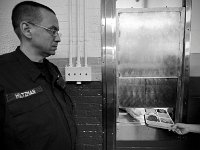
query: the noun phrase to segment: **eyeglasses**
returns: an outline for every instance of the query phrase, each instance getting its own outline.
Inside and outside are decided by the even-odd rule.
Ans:
[[[61,37],[61,33],[58,33],[58,30],[48,28],[37,24],[30,22],[26,22],[28,23],[36,26],[44,29],[50,32],[50,33],[53,37],[57,37],[57,36]]]

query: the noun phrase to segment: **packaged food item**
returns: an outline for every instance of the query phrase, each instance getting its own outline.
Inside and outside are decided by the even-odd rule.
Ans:
[[[145,109],[145,113],[144,118],[145,116],[145,121],[146,125],[154,127],[166,129],[170,129],[171,127],[174,123],[169,114],[167,110],[167,108],[147,108]]]

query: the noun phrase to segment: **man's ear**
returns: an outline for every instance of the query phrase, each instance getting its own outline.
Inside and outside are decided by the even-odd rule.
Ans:
[[[22,21],[20,24],[20,28],[21,32],[24,36],[28,38],[32,38],[32,36],[30,24],[26,23],[28,22]]]

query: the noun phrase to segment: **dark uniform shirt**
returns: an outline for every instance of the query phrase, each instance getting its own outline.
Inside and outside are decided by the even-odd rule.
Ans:
[[[19,47],[13,52],[0,56],[0,121],[0,127],[1,141],[8,150],[69,150],[74,149],[76,136],[76,129],[73,117],[73,105],[69,97],[65,91],[65,83],[57,67],[44,58],[43,64],[35,64],[27,57],[22,53]]]

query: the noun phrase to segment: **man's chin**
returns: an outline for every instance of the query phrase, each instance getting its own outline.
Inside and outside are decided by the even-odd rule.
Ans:
[[[48,57],[54,55],[55,55],[55,51],[51,50],[50,52],[46,53],[46,57]]]
[[[51,54],[54,55],[55,55],[55,51],[57,50],[57,47],[52,47],[52,49],[50,51]]]
[[[50,55],[55,55],[55,51],[51,51]]]

